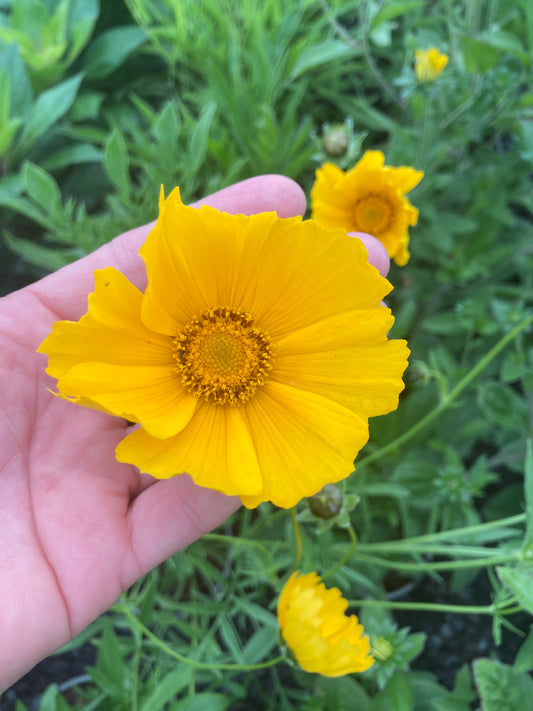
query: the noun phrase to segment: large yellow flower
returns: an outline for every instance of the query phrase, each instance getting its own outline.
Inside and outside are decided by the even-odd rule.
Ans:
[[[396,168],[384,165],[384,154],[380,151],[367,151],[351,171],[345,172],[334,164],[326,163],[316,172],[316,180],[311,191],[312,217],[325,227],[369,233],[382,242],[391,258],[400,266],[405,265],[409,258],[408,244],[409,240],[408,227],[416,224],[419,212],[404,196],[419,183],[423,176],[422,172],[406,166]]]
[[[356,616],[345,616],[348,604],[337,588],[327,589],[316,572],[303,575],[294,572],[285,585],[279,598],[277,612],[283,638],[294,654],[298,663],[305,671],[317,673],[330,677],[337,677],[352,673],[365,671],[372,666],[374,660],[370,654],[370,642]]]
[[[415,53],[415,71],[417,78],[420,82],[432,82],[441,74],[448,62],[448,56],[440,52],[437,48],[434,47],[424,50],[417,49]]]
[[[117,458],[161,479],[188,472],[197,484],[239,497],[250,508],[267,499],[284,508],[351,473],[355,455],[368,439],[367,418],[396,408],[408,351],[405,342],[386,339],[394,318],[379,302],[391,287],[368,262],[364,246],[341,231],[326,231],[312,221],[278,218],[274,212],[250,216],[225,214],[206,206],[196,209],[182,205],[178,189],[160,200],[160,217],[140,251],[147,267],[148,285],[144,295],[113,267],[95,273],[95,292],[89,296],[89,311],[77,322],[58,322],[39,350],[49,355],[48,373],[58,380],[58,392],[78,403],[100,409],[139,424],[117,447]]]

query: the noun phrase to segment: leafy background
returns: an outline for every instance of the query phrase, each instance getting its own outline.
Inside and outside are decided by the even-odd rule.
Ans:
[[[371,441],[356,464],[358,473],[341,485],[342,507],[332,519],[317,518],[315,504],[301,501],[296,514],[305,568],[326,571],[337,561],[328,579],[354,603],[381,657],[366,675],[332,680],[305,674],[290,662],[252,672],[240,668],[276,657],[280,643],[274,608],[282,579],[295,563],[295,530],[289,513],[264,504],[256,512],[240,511],[226,525],[150,573],[56,658],[95,649],[81,675],[56,678],[29,703],[43,711],[73,709],[176,711],[242,709],[400,711],[522,711],[532,691],[533,635],[526,636],[533,607],[533,454],[531,448],[533,400],[533,345],[531,334],[533,287],[533,89],[533,2],[529,0],[445,0],[423,1],[265,0],[261,2],[170,0],[0,0],[0,293],[9,292],[92,251],[122,231],[154,219],[159,186],[179,185],[188,201],[252,175],[276,171],[294,178],[309,192],[316,168],[327,159],[350,168],[365,149],[383,149],[389,165],[412,165],[425,171],[425,178],[409,197],[420,210],[419,225],[412,230],[412,258],[406,268],[391,267],[390,279],[396,288],[388,301],[397,317],[392,337],[407,337],[413,354],[398,412],[371,422]],[[491,653],[458,661],[451,682],[437,661],[426,665],[435,632],[427,613],[461,619],[467,637],[471,618],[492,623]],[[436,82],[418,84],[413,69],[414,49],[434,46],[449,55],[449,64]],[[19,711],[26,708],[15,686],[2,701]],[[331,130],[342,147],[331,156]],[[400,623],[407,610],[412,612],[412,629]],[[501,640],[512,639],[505,660]]]

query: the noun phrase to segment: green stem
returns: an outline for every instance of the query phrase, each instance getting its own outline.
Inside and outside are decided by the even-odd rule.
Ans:
[[[486,522],[439,532],[412,537],[397,541],[384,542],[384,545],[400,547],[415,545],[422,542],[426,543],[436,541],[445,540],[449,541],[460,537],[473,535],[494,529],[513,526],[522,523],[526,521],[526,513],[518,514],[494,521]],[[380,546],[380,543],[364,543],[365,548],[369,549],[374,546]]]
[[[291,517],[294,533],[296,552],[295,553],[295,570],[298,570],[299,568],[302,556],[302,541],[300,528],[296,516],[296,511],[294,507],[290,511]]]
[[[361,553],[357,550],[354,554],[354,557],[362,562],[373,566],[408,572],[417,572],[442,571],[462,569],[471,569],[483,567],[489,567],[493,565],[519,560],[520,558],[520,553],[515,551],[511,553],[494,556],[481,559],[453,561],[441,561],[433,563],[426,562],[422,563],[395,561],[388,560],[374,556],[366,555]]]
[[[358,469],[380,459],[390,452],[400,447],[433,422],[463,391],[516,336],[533,323],[533,315],[531,315],[502,337],[486,354],[467,375],[462,378],[457,384],[439,403],[435,408],[404,433],[381,448],[361,460],[358,464]]]
[[[400,602],[384,600],[362,599],[356,599],[354,600],[348,600],[350,607],[368,607],[383,608],[397,610],[406,610],[460,614],[474,614],[493,615],[499,608],[493,605],[479,606],[468,606],[448,604],[413,602]],[[523,608],[515,606],[506,610],[501,610],[499,614],[510,614],[521,611]]]
[[[350,545],[348,550],[342,558],[328,570],[325,574],[321,576],[322,580],[326,579],[335,573],[351,558],[354,553],[358,543],[356,535],[353,528],[350,524],[347,529],[350,539]]]
[[[160,649],[169,656],[180,662],[187,664],[198,669],[213,670],[250,671],[257,670],[274,666],[284,660],[283,656],[277,657],[266,662],[248,665],[215,663],[206,663],[191,659],[181,654],[170,647],[153,633],[136,617],[128,606],[124,604],[118,603],[114,608],[123,613],[130,623],[149,639]]]
[[[360,544],[358,548],[359,552],[364,553],[402,553],[412,555],[416,554],[421,555],[425,554],[444,555],[455,558],[458,557],[490,557],[494,555],[494,549],[476,546],[436,545],[432,544],[420,545],[414,545],[412,542],[408,543],[409,539],[406,539],[405,545],[400,547],[393,542],[391,543]]]

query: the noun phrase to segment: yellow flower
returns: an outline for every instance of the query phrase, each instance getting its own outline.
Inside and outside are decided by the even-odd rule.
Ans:
[[[274,212],[250,216],[225,214],[206,206],[196,209],[182,205],[178,188],[165,200],[161,195],[159,219],[140,251],[147,267],[148,285],[144,295],[113,267],[95,273],[95,292],[90,295],[88,312],[77,322],[59,321],[39,349],[49,355],[48,373],[58,380],[57,388],[64,397],[140,424],[116,448],[117,459],[161,479],[187,472],[198,485],[241,497],[248,508],[269,500],[282,507],[290,507],[327,484],[350,475],[355,455],[368,439],[368,417],[388,412],[396,408],[408,351],[405,342],[386,340],[394,318],[379,302],[391,287],[368,262],[362,243],[338,231],[324,231],[315,222],[278,218]]]
[[[405,265],[409,258],[408,244],[409,240],[408,226],[417,224],[418,211],[404,196],[419,183],[423,176],[422,172],[406,166],[396,168],[384,165],[384,154],[380,151],[366,151],[360,161],[346,173],[334,164],[326,163],[316,172],[316,180],[311,191],[312,217],[325,227],[369,233],[382,242],[391,258],[400,266]]]
[[[371,667],[374,661],[370,653],[370,642],[356,616],[345,616],[348,604],[337,588],[327,589],[316,572],[303,575],[294,572],[285,585],[279,598],[277,612],[283,638],[294,654],[298,663],[305,671],[317,673],[330,677],[337,677],[356,672],[362,672]]]
[[[437,48],[434,47],[424,50],[417,49],[415,53],[415,72],[417,77],[420,82],[432,82],[441,74],[448,62],[448,56],[440,52]]]

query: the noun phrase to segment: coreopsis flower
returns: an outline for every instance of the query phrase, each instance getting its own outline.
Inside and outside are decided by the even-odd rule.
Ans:
[[[442,72],[447,64],[448,60],[448,56],[440,52],[437,48],[434,47],[424,50],[417,49],[415,53],[415,72],[417,77],[420,82],[430,82],[435,81]]]
[[[360,161],[347,173],[332,163],[325,163],[316,173],[316,180],[311,191],[312,217],[325,227],[369,233],[382,242],[391,258],[400,266],[405,265],[409,258],[408,244],[409,240],[408,227],[416,224],[419,212],[404,195],[419,183],[424,173],[407,166],[397,167],[386,166],[384,154],[380,151],[366,151]]]
[[[348,604],[337,588],[327,589],[316,572],[303,575],[294,572],[283,588],[278,602],[277,613],[282,636],[303,670],[331,677],[337,677],[356,672],[363,672],[372,666],[374,660],[370,653],[370,643],[355,615],[345,616]]]
[[[117,446],[116,458],[160,479],[187,472],[198,485],[240,497],[248,508],[267,500],[288,508],[328,483],[347,477],[353,469],[353,458],[368,439],[368,417],[396,409],[408,352],[405,342],[386,339],[394,318],[379,302],[391,287],[368,262],[364,246],[341,231],[325,231],[313,221],[278,218],[274,212],[250,216],[225,214],[206,206],[197,209],[183,205],[177,188],[165,199],[161,194],[159,219],[140,250],[149,278],[144,294],[114,267],[97,271],[87,313],[77,322],[59,321],[39,349],[49,355],[48,373],[56,379],[59,393],[73,402],[99,409],[138,424]]]

